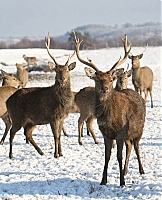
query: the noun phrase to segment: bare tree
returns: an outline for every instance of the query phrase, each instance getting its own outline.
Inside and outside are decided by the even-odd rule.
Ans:
[[[140,67],[140,60],[143,56],[143,54],[146,50],[148,46],[148,43],[145,49],[141,54],[134,56],[133,55],[129,55],[130,60],[131,58],[132,64],[132,82],[136,91],[141,93],[139,94],[142,96],[143,91],[145,95],[145,102],[146,100],[148,95],[148,91],[149,92],[151,99],[151,108],[153,108],[152,90],[153,84],[153,72],[150,68],[146,66],[142,67]]]
[[[132,144],[133,143],[138,160],[139,166],[139,170],[140,174],[144,174],[144,172],[140,158],[139,149],[139,141],[141,138],[143,132],[146,110],[145,106],[145,102],[141,96],[135,91],[130,89],[125,89],[120,91],[120,92],[113,89],[113,80],[117,77],[115,69],[119,66],[125,62],[131,49],[131,45],[127,46],[127,36],[125,36],[125,39],[121,38],[124,45],[125,55],[123,59],[120,58],[113,66],[109,71],[105,72],[100,71],[97,67],[91,60],[85,61],[80,57],[79,51],[80,43],[83,42],[78,40],[74,32],[74,34],[76,49],[77,56],[80,62],[91,67],[92,68],[85,68],[86,75],[95,81],[95,113],[100,131],[101,131],[104,138],[105,148],[105,163],[101,185],[105,185],[107,182],[107,173],[108,163],[110,158],[112,145],[113,140],[115,139],[117,144],[117,157],[119,165],[120,173],[120,184],[121,186],[125,185],[124,175],[127,173],[129,157],[131,152]],[[124,170],[122,170],[122,155],[123,145],[124,141],[126,145],[126,158],[125,163]]]
[[[62,156],[61,141],[61,132],[63,125],[64,120],[67,116],[69,112],[71,105],[73,101],[73,93],[71,92],[70,71],[74,69],[76,65],[75,61],[69,65],[70,60],[71,60],[75,53],[75,52],[69,57],[67,61],[64,65],[60,65],[53,56],[50,52],[50,38],[48,34],[48,40],[45,39],[45,44],[49,55],[55,63],[54,69],[56,73],[55,80],[55,84],[50,87],[38,88],[39,87],[31,88],[24,88],[19,90],[15,93],[8,99],[6,103],[8,112],[12,122],[12,127],[10,131],[10,148],[9,157],[11,158],[13,157],[12,150],[12,143],[15,135],[18,130],[20,130],[23,126],[25,135],[32,145],[33,145],[40,155],[44,154],[35,142],[32,136],[32,133],[36,125],[50,124],[53,133],[55,146],[54,157]]]

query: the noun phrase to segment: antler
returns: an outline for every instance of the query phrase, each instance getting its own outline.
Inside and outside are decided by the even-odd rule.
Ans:
[[[147,43],[145,48],[143,52],[140,54],[142,54],[146,51],[148,47],[148,43]]]
[[[49,31],[48,33],[48,37],[47,40],[45,36],[45,43],[47,50],[47,51],[49,55],[57,66],[60,65],[55,59],[54,57],[50,52],[50,40]]]
[[[119,59],[113,66],[109,71],[112,71],[119,66],[125,62],[131,50],[131,44],[132,46],[131,42],[128,47],[127,40],[127,36],[126,34],[124,39],[121,37],[120,37],[123,43],[124,47],[125,55],[123,59],[121,59],[121,55]]]
[[[81,44],[83,40],[79,41],[79,38],[77,38],[75,33],[73,29],[74,40],[76,48],[76,53],[78,60],[84,64],[89,66],[95,70],[95,71],[99,71],[99,69],[94,65],[96,64],[92,63],[93,62],[89,59],[88,58],[88,62],[83,60],[80,56],[79,52],[80,44]]]
[[[68,64],[75,54],[75,50],[72,55],[69,55],[68,59],[65,64],[65,65],[69,65]]]

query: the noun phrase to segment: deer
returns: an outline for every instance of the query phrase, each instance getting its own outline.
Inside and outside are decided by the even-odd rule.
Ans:
[[[145,96],[144,98],[146,102],[146,100],[148,95],[148,91],[149,92],[151,100],[151,109],[152,107],[153,109],[152,87],[153,89],[153,71],[147,66],[140,67],[140,60],[143,56],[144,52],[147,50],[148,46],[148,44],[146,44],[146,46],[142,53],[137,55],[132,55],[131,53],[128,57],[130,60],[131,58],[132,66],[132,82],[134,86],[134,89],[138,92],[139,92],[142,97],[142,95],[143,91]]]
[[[23,84],[22,87],[26,87],[26,85],[28,82],[28,73],[24,66],[21,64],[16,63],[17,70],[16,75],[17,77],[22,83]]]
[[[91,135],[88,133],[90,132],[94,140],[95,144],[97,144],[99,143],[96,137],[92,127],[93,121],[95,120],[94,113],[94,108],[95,104],[94,99],[94,87],[85,87],[75,94],[74,101],[76,105],[79,110],[80,115],[78,121],[78,142],[81,146],[82,145],[83,127],[84,120],[86,122],[87,130],[87,135]]]
[[[125,38],[120,37],[124,46],[125,54],[123,58],[120,57],[118,61],[111,67],[111,69],[105,72],[99,70],[95,64],[89,59],[86,61],[82,59],[79,53],[79,50],[81,42],[76,36],[74,31],[74,38],[76,53],[78,60],[85,65],[89,66],[90,68],[86,67],[84,68],[87,76],[95,82],[95,115],[97,119],[97,123],[102,134],[104,139],[105,149],[105,161],[102,179],[100,185],[106,185],[107,181],[107,174],[108,164],[110,159],[113,140],[116,140],[117,148],[117,159],[119,164],[120,178],[120,186],[124,186],[125,182],[124,175],[126,175],[128,170],[128,164],[131,151],[133,143],[137,157],[139,166],[139,170],[140,174],[144,174],[144,172],[140,157],[139,146],[139,142],[142,136],[145,119],[146,111],[145,102],[143,98],[135,91],[131,89],[126,89],[118,91],[113,88],[113,82],[117,75],[115,69],[121,65],[126,61],[131,49],[131,42],[128,46],[127,35],[125,35]],[[122,154],[124,141],[126,145],[126,157],[125,162],[124,169],[122,169]]]
[[[29,64],[33,64],[37,65],[37,61],[36,63],[37,60],[36,57],[27,57],[25,54],[22,56],[27,63],[29,66]]]
[[[17,91],[7,100],[6,104],[8,113],[10,118],[12,122],[12,126],[10,130],[10,135],[9,144],[10,142],[9,156],[10,160],[13,156],[12,149],[12,145],[15,134],[19,130],[23,127],[24,129],[24,134],[29,141],[34,147],[40,155],[44,154],[43,152],[33,139],[32,134],[33,130],[35,129],[36,125],[50,124],[53,134],[55,147],[54,154],[54,158],[58,158],[59,156],[63,156],[62,152],[61,143],[61,132],[63,125],[64,120],[67,116],[71,107],[72,102],[74,97],[71,89],[70,72],[76,67],[76,62],[69,64],[71,60],[75,54],[75,50],[72,55],[69,55],[68,59],[64,65],[59,64],[51,53],[50,50],[50,37],[48,32],[48,38],[45,38],[45,45],[48,53],[51,58],[55,64],[54,69],[56,73],[54,86],[47,87],[43,87],[23,88]]]
[[[74,104],[76,104],[79,109],[78,111],[77,109],[77,113],[81,113],[80,114],[78,121],[78,142],[81,146],[82,145],[83,127],[84,120],[86,122],[87,130],[87,135],[91,135],[88,133],[90,132],[94,140],[95,144],[98,144],[99,142],[96,137],[92,127],[93,123],[94,120],[96,119],[94,111],[95,111],[95,88],[93,87],[85,87],[75,94],[74,100]],[[124,72],[124,68],[121,68],[116,71],[117,76],[117,80],[115,89],[118,90],[126,89],[128,84],[128,77],[132,76],[131,75],[131,70],[127,71]],[[76,113],[76,107],[75,110],[70,112]],[[113,140],[113,149],[115,146],[115,144]]]
[[[6,101],[12,94],[18,90],[18,88],[22,87],[22,85],[21,81],[16,78],[13,74],[10,74],[2,70],[1,69],[2,79],[2,86],[0,88],[0,105],[0,119],[1,117],[5,124],[5,131],[1,140],[0,139],[0,144],[3,145],[4,141],[9,130],[11,126],[11,121],[8,115],[6,105]]]
[[[120,91],[124,89],[127,89],[128,83],[128,79],[132,74],[132,69],[128,70],[129,64],[126,71],[124,71],[124,68],[121,69],[119,74],[117,74],[117,79],[115,89],[116,90]]]
[[[22,87],[22,83],[15,75],[11,73],[7,73],[7,72],[1,69],[2,81],[2,86],[9,86],[18,87]]]

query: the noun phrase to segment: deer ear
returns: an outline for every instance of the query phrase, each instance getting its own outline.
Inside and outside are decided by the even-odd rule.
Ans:
[[[124,74],[124,68],[119,68],[121,69],[117,69],[115,70],[116,76],[120,76],[123,72]]]
[[[48,62],[48,65],[50,69],[51,70],[55,69],[56,65],[54,63],[50,62]]]
[[[96,75],[95,76],[95,71],[89,68],[85,67],[84,69],[86,73],[87,76],[91,79],[93,79]]]
[[[3,78],[5,78],[7,76],[7,72],[6,72],[1,69],[1,73]]]
[[[132,59],[132,55],[128,55],[128,58],[131,59]]]
[[[137,56],[139,57],[137,58],[141,59],[143,56],[143,54],[141,54]]]
[[[119,68],[121,69],[117,69],[112,73],[113,79],[114,80],[118,78],[116,77],[118,77],[124,72],[124,68]]]
[[[71,63],[68,67],[70,69],[68,70],[73,70],[76,66],[76,62]]]
[[[132,74],[132,69],[131,69],[127,72],[127,76],[130,77]]]

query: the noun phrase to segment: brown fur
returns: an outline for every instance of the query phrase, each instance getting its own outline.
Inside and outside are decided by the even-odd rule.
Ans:
[[[124,73],[124,71],[120,74],[117,76],[116,87],[115,85],[115,90],[118,90],[119,91],[127,88],[128,84],[128,79],[131,75],[132,74],[132,70],[128,70],[130,71],[125,71]]]
[[[26,85],[28,82],[28,73],[24,67],[23,65],[16,63],[17,71],[16,75],[18,79],[22,82],[22,86],[23,88],[27,86]]]
[[[116,75],[110,71],[105,73],[101,71],[97,72],[89,73],[89,69],[87,67],[86,70],[87,75],[95,81],[96,108],[95,112],[97,118],[97,122],[104,138],[105,144],[105,165],[103,173],[103,177],[101,183],[102,184],[107,184],[107,172],[108,162],[110,158],[112,145],[112,142],[115,138],[117,145],[117,156],[119,164],[120,170],[120,185],[125,185],[124,176],[127,172],[128,168],[128,163],[131,150],[133,142],[137,156],[139,164],[139,168],[140,174],[143,174],[144,172],[140,159],[139,150],[139,141],[141,138],[143,130],[145,118],[145,102],[141,96],[137,92],[130,89],[126,89],[119,92],[113,89],[113,80]],[[124,141],[126,144],[126,150],[127,148],[126,159],[124,169],[122,172],[122,151]]]
[[[96,119],[94,109],[95,111],[95,88],[93,87],[86,87],[82,89],[77,93],[76,94],[74,99],[75,103],[80,110],[80,116],[78,120],[78,133],[79,131],[78,140],[79,144],[82,145],[82,138],[81,138],[83,135],[83,124],[85,120],[86,122],[87,128],[88,130],[91,134],[93,138],[95,143],[97,144],[99,143],[96,137],[92,127],[93,123],[94,120]],[[123,68],[116,71],[117,77],[117,81],[115,89],[120,91],[121,90],[127,88],[128,81],[128,77],[131,75],[130,71],[126,72],[125,73]],[[113,148],[115,145],[115,143],[113,143]]]
[[[83,136],[83,124],[85,120],[86,122],[87,128],[88,130],[91,134],[93,138],[95,143],[98,144],[98,141],[93,130],[92,125],[95,118],[94,114],[95,100],[95,92],[94,87],[86,87],[82,89],[75,95],[75,99],[74,100],[76,104],[80,111],[80,116],[78,120],[78,141],[80,145],[82,145],[82,141],[81,137]]]
[[[151,108],[153,108],[152,92],[153,82],[153,72],[150,68],[146,66],[142,67],[140,67],[140,60],[143,56],[143,54],[138,55],[134,56],[132,55],[128,57],[132,60],[132,82],[136,91],[141,93],[139,94],[142,96],[143,91],[145,95],[145,102],[146,100],[148,95],[148,91],[150,93],[151,101]]]
[[[23,55],[24,60],[29,64],[27,65],[32,64],[33,64],[37,65],[36,61],[37,61],[36,57],[28,57],[25,55]]]
[[[92,68],[85,68],[86,75],[91,79],[95,80],[95,113],[100,131],[101,131],[104,138],[105,148],[105,162],[101,184],[107,184],[107,173],[108,163],[110,159],[113,140],[115,139],[117,144],[117,157],[119,165],[120,175],[120,184],[121,186],[125,185],[124,175],[127,173],[128,166],[128,162],[133,142],[134,146],[138,160],[140,174],[143,174],[144,172],[140,159],[139,148],[139,141],[141,138],[143,131],[144,124],[146,111],[145,106],[145,102],[142,98],[137,92],[130,89],[122,90],[117,92],[113,87],[113,82],[117,76],[117,71],[114,70],[126,61],[131,49],[131,44],[127,45],[127,35],[125,35],[125,39],[121,38],[124,45],[124,49],[125,53],[123,59],[119,58],[119,59],[113,66],[109,71],[105,72],[100,71],[94,63],[88,58],[88,62],[84,60],[80,57],[79,50],[80,45],[82,41],[77,38],[74,31],[74,42],[75,40],[77,58],[84,64],[89,66]],[[126,144],[126,158],[125,162],[124,171],[122,169],[122,153],[124,141]]]
[[[7,112],[6,104],[6,100],[15,92],[17,91],[17,88],[14,88],[16,87],[20,87],[23,84],[12,74],[10,74],[2,70],[1,69],[2,75],[2,87],[0,87],[0,116],[4,122],[5,124],[5,131],[2,138],[0,142],[1,145],[3,145],[5,139],[9,129],[10,129],[11,125],[11,122]],[[13,87],[11,86],[15,86]]]
[[[53,134],[55,142],[55,148],[54,157],[62,156],[61,143],[60,136],[61,138],[61,132],[64,120],[67,116],[69,112],[71,105],[73,101],[73,93],[71,92],[70,77],[70,71],[75,68],[76,63],[73,63],[68,66],[67,64],[63,66],[57,64],[55,67],[56,74],[55,79],[55,83],[52,87],[38,88],[28,88],[20,89],[9,98],[6,103],[8,112],[12,122],[12,127],[10,131],[10,150],[9,157],[12,158],[12,143],[15,135],[18,130],[22,127],[24,127],[24,133],[27,138],[30,142],[33,145],[40,155],[44,155],[42,151],[37,145],[33,139],[32,135],[32,131],[33,131],[36,125],[50,124]]]

